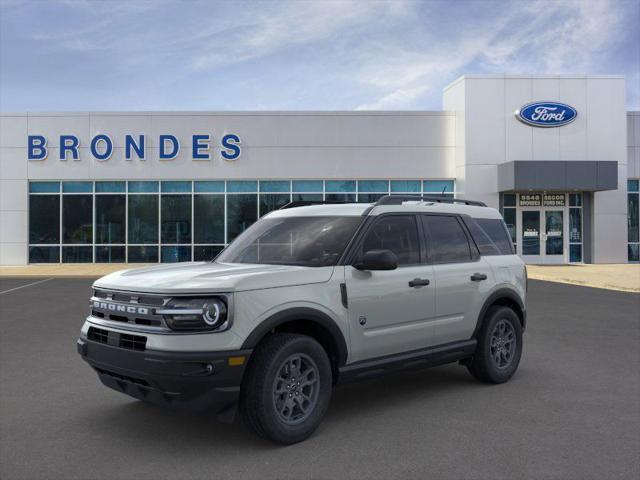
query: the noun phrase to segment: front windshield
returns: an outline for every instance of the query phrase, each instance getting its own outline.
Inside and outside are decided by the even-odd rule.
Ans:
[[[258,221],[251,226],[221,253],[215,262],[226,263],[276,264],[307,266],[311,267],[332,266],[336,264],[361,221],[363,217],[355,216],[314,216],[310,217],[285,217],[265,218]]]

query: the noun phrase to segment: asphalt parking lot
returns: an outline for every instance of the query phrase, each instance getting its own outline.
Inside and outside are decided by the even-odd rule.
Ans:
[[[326,420],[308,441],[289,447],[278,447],[252,436],[240,423],[225,426],[206,416],[185,416],[140,402],[105,388],[75,352],[75,341],[88,306],[91,279],[53,279],[27,286],[44,279],[0,279],[0,419],[0,477],[4,479],[165,479],[188,478],[225,479],[345,479],[441,478],[462,479],[640,479],[640,295],[553,283],[530,281],[529,321],[522,364],[512,382],[498,386],[479,385],[462,367],[452,365],[347,385],[336,390]]]

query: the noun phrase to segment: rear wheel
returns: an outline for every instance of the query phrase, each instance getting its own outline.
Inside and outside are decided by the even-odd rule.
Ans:
[[[277,333],[269,336],[261,342],[253,354],[241,388],[240,409],[246,424],[259,435],[281,444],[289,444],[302,441],[312,434],[320,423],[329,405],[332,386],[332,374],[330,361],[322,346],[312,338],[304,335],[284,333]]]
[[[489,383],[504,383],[512,377],[518,367],[522,351],[522,330],[519,318],[513,310],[507,307],[495,306],[489,309],[477,338],[478,344],[474,356],[467,366],[470,373],[478,380]]]

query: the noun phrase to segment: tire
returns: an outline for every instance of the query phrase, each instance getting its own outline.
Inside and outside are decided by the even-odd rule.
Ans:
[[[319,425],[329,405],[332,388],[332,370],[328,355],[319,343],[309,336],[286,333],[276,333],[268,336],[256,347],[241,386],[240,409],[245,424],[258,435],[277,443],[286,445],[299,442],[309,437]],[[300,375],[297,379],[294,375]]]
[[[485,319],[477,337],[477,349],[467,368],[473,377],[485,383],[499,384],[507,381],[513,376],[517,369],[521,358],[523,344],[521,323],[517,315],[512,309],[502,306],[494,306],[487,311]]]

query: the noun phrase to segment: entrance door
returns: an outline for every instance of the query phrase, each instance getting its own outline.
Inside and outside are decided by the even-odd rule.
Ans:
[[[520,208],[520,234],[521,256],[526,263],[541,264],[561,264],[566,262],[565,255],[564,211],[550,208]]]

